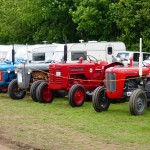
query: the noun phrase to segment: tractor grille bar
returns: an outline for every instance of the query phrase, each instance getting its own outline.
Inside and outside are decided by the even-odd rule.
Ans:
[[[113,73],[107,73],[106,76],[106,86],[108,90],[114,92],[112,91],[116,91],[116,75]]]
[[[25,82],[23,81],[24,75],[24,71],[23,73],[24,69],[19,69],[18,73],[17,74],[17,78],[19,83],[21,82]]]
[[[63,82],[63,78],[62,69],[61,68],[54,71],[55,70],[50,68],[50,83],[53,84],[62,84]]]

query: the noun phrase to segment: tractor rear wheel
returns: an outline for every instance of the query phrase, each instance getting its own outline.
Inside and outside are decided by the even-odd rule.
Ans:
[[[86,98],[86,92],[84,87],[80,84],[74,84],[70,89],[68,94],[69,104],[73,107],[77,107],[82,106]]]
[[[48,83],[47,82],[44,82],[40,83],[40,84],[37,88],[36,92],[36,96],[39,102],[42,103],[51,103],[53,100],[53,91],[48,89]]]
[[[19,100],[24,98],[26,94],[26,91],[24,90],[19,89],[17,81],[17,79],[12,80],[9,84],[8,89],[8,94],[10,97],[11,98],[15,100]]]
[[[31,97],[33,101],[38,102],[38,100],[36,96],[36,92],[37,88],[42,81],[43,80],[38,80],[36,81],[31,85],[30,92]]]
[[[108,100],[107,96],[105,92],[105,88],[101,86],[97,87],[94,91],[92,98],[93,108],[94,106],[95,111],[99,112],[108,110],[110,103],[109,98]]]
[[[140,89],[137,89],[133,91],[130,97],[129,102],[129,107],[131,114],[136,116],[139,115],[143,115],[147,107],[147,97],[144,91]]]

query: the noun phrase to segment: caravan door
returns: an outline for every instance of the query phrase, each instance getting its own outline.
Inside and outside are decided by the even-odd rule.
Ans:
[[[113,48],[114,49],[112,45],[111,46],[109,45],[107,46],[106,47],[106,51],[105,49],[106,53],[106,60],[109,64],[110,63],[112,62],[113,50],[114,52]]]

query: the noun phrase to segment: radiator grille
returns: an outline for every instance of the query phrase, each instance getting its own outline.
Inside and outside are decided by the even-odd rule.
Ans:
[[[53,84],[62,84],[63,82],[64,77],[63,76],[62,69],[61,68],[59,69],[55,69],[57,70],[50,68],[50,83]],[[57,75],[55,75],[59,72],[61,74]]]
[[[24,74],[24,68],[23,68],[19,69],[19,70],[17,74],[18,83],[19,82],[24,82],[24,76],[25,72]]]
[[[116,75],[113,73],[107,73],[106,76],[106,85],[108,90],[114,92],[112,91],[116,91]]]

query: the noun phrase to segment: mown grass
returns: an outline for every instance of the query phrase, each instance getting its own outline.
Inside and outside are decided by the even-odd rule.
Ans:
[[[60,99],[56,99],[50,104],[42,104],[34,102],[31,100],[30,96],[28,96],[22,100],[11,100],[7,94],[0,94],[0,122],[1,132],[6,136],[16,141],[20,141],[40,148],[49,149],[99,149],[99,144],[104,144],[102,148],[104,148],[106,144],[110,145],[110,149],[128,149],[150,149],[150,143],[148,142],[150,135],[150,109],[148,108],[146,112],[143,116],[131,116],[130,111],[129,113],[128,103],[116,104],[111,104],[109,110],[105,112],[99,113],[95,112],[91,102],[86,102],[83,106],[78,108],[74,108],[70,107],[68,103],[67,98]],[[107,148],[109,149],[109,145]]]

